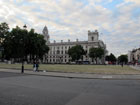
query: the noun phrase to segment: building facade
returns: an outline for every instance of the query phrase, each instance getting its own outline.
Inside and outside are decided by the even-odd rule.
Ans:
[[[89,49],[94,47],[95,48],[101,47],[102,48],[106,51],[106,46],[103,41],[99,40],[99,33],[96,29],[94,32],[88,31],[88,41],[79,41],[78,38],[75,42],[68,40],[68,42],[63,42],[63,40],[60,41],[62,42],[56,42],[55,39],[53,43],[50,42],[50,38],[47,27],[45,26],[43,30],[43,34],[45,38],[46,42],[46,43],[49,47],[50,49],[48,53],[49,54],[46,54],[43,60],[44,63],[69,63],[71,62],[71,58],[68,54],[68,49],[76,45],[81,45],[86,52],[87,50],[87,54],[83,56],[83,60],[79,59],[84,62],[94,63],[91,59],[88,54],[89,53]],[[105,62],[104,59],[105,57],[103,55],[102,59],[98,60],[98,64],[99,63],[101,64]]]
[[[128,62],[133,63],[140,64],[140,48],[136,49],[132,49],[134,50],[128,52]]]

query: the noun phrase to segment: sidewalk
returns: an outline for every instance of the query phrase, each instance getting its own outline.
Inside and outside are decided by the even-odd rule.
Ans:
[[[24,73],[27,74],[32,75],[45,76],[56,77],[71,78],[87,79],[114,79],[118,80],[122,79],[127,80],[140,80],[140,75],[130,75],[132,74],[128,75],[113,75],[99,74],[93,74],[79,73],[68,73],[54,72],[45,72],[47,71],[34,72],[30,70],[24,70]],[[7,69],[0,69],[0,71],[4,72],[8,72],[17,73],[21,74],[21,70]]]

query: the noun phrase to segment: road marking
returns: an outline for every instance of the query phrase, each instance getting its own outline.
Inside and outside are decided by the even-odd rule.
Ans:
[[[112,78],[112,76],[102,76],[102,78]]]

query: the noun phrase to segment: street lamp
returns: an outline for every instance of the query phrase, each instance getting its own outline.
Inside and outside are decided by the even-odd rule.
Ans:
[[[24,73],[24,49],[23,51],[23,55],[22,62],[21,73]],[[26,24],[22,27],[26,30],[27,27]],[[23,38],[23,48],[24,46],[24,36]]]
[[[27,28],[26,24],[22,27],[25,29]]]
[[[1,54],[0,58],[2,61],[3,57],[3,53],[4,49],[1,45],[0,48],[0,52]]]

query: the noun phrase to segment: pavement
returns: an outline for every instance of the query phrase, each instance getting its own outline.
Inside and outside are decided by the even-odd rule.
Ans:
[[[111,74],[99,74],[83,73],[70,73],[56,72],[52,72],[44,71],[34,72],[31,70],[24,70],[24,74],[34,75],[43,76],[58,77],[68,78],[72,78],[87,79],[117,79],[132,80],[140,80],[140,75],[136,74],[131,75],[133,74],[122,75],[124,74],[122,74],[118,75],[120,74],[115,75]],[[21,70],[17,69],[0,69],[0,72],[8,72],[17,73],[21,74]],[[137,70],[140,70],[140,66],[130,66],[133,68]]]

